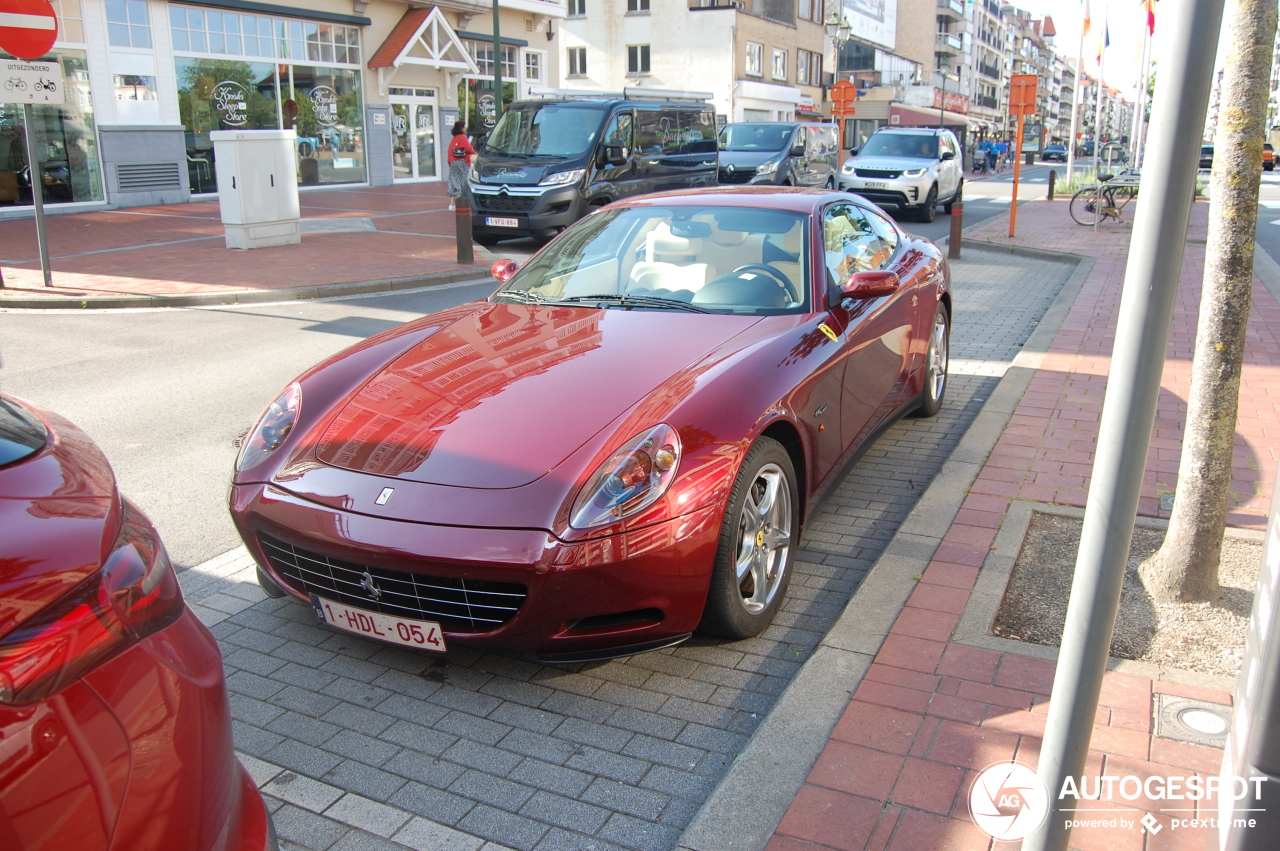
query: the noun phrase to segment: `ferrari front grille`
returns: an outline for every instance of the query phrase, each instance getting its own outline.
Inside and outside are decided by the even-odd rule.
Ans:
[[[526,586],[515,583],[425,575],[353,563],[306,550],[266,535],[260,535],[259,540],[272,567],[296,590],[355,607],[401,617],[439,622],[447,632],[489,632],[506,623],[518,612],[528,593]]]

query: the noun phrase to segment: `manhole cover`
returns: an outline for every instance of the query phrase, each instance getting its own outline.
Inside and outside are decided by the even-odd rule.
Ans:
[[[1230,727],[1231,707],[1195,699],[1159,694],[1156,717],[1156,735],[1165,738],[1223,749]]]

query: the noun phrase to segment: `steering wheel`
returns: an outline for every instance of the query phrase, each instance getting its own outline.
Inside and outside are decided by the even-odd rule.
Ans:
[[[801,302],[800,298],[789,278],[773,267],[763,263],[749,263],[735,268],[730,274],[735,276],[745,271],[751,271],[764,273],[780,286],[786,294],[789,302]]]

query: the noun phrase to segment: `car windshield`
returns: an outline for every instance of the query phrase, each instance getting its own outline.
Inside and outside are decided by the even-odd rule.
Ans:
[[[936,137],[912,134],[874,133],[859,153],[860,156],[876,156],[938,159],[938,145]]]
[[[614,309],[668,309],[755,315],[809,312],[810,308],[806,215],[786,211],[738,206],[641,206],[604,210],[584,218],[537,254],[491,297],[491,301],[512,300],[528,303],[566,303]]]
[[[549,103],[516,103],[507,109],[486,141],[483,154],[498,156],[526,156],[575,157],[586,153],[595,144],[604,116],[604,106],[597,103]]]
[[[754,123],[728,125],[722,130],[719,139],[719,147],[721,151],[751,152],[758,151],[774,152],[782,150],[789,142],[794,131],[793,126],[782,124]]]

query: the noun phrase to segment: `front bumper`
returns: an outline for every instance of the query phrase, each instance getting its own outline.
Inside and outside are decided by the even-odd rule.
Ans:
[[[840,189],[857,194],[882,207],[888,207],[901,209],[920,206],[924,201],[933,182],[932,178],[927,175],[917,178],[870,179],[841,173],[839,182]]]
[[[696,628],[705,605],[723,509],[714,505],[671,520],[606,537],[567,544],[543,530],[470,528],[407,522],[335,510],[308,501],[272,485],[241,485],[231,489],[231,512],[243,539],[268,578],[297,599],[308,600],[313,588],[279,556],[279,542],[325,564],[348,570],[364,569],[382,585],[405,581],[410,588],[429,582],[439,586],[481,588],[480,594],[513,594],[514,585],[523,589],[523,599],[489,625],[454,617],[420,616],[441,623],[447,644],[502,646],[533,651],[545,659],[567,661],[583,653],[599,658],[647,649],[684,638]],[[385,602],[371,598],[359,600],[360,607],[382,611]]]
[[[471,182],[469,186],[472,198],[472,232],[495,236],[549,238],[584,216],[587,208],[579,186],[573,185],[546,188],[537,186],[506,186]],[[493,224],[496,219],[515,220],[515,226]]]

